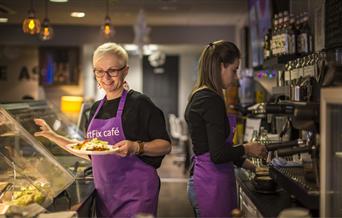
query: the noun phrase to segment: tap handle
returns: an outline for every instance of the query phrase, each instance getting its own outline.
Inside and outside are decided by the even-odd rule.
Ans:
[[[299,147],[287,149],[285,149],[277,151],[278,156],[282,157],[286,156],[290,156],[296,154],[310,152],[311,150],[311,148],[307,146],[303,147]]]
[[[265,145],[267,150],[270,151],[274,151],[279,149],[292,147],[297,146],[305,143],[303,141],[302,139],[296,139],[298,140],[287,141],[289,142],[277,143],[273,143],[267,144]]]

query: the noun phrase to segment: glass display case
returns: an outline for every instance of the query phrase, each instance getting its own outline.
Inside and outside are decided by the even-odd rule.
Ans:
[[[0,105],[0,107],[4,108],[17,122],[21,124],[23,128],[29,132],[33,136],[34,132],[40,131],[38,126],[34,122],[34,118],[39,118],[43,119],[59,134],[71,139],[83,140],[83,132],[82,132],[60,112],[56,110],[54,106],[46,102],[48,101],[23,101],[25,102],[8,103],[4,103]],[[53,154],[60,163],[63,166],[79,177],[84,177],[84,169],[90,169],[91,163],[88,161],[84,160],[69,153],[62,149],[54,143],[45,138],[41,137],[34,137],[38,140]]]
[[[320,168],[321,174],[320,178],[321,184],[321,208],[320,213],[321,217],[342,217],[342,176],[340,172],[342,172],[342,99],[342,88],[328,88],[321,91],[321,149]]]
[[[38,203],[45,207],[49,205],[53,199],[73,183],[75,179],[73,175],[63,167],[59,163],[51,153],[16,121],[6,110],[0,108],[0,204],[27,205],[34,202]]]

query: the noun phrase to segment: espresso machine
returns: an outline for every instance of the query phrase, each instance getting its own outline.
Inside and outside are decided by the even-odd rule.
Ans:
[[[319,152],[320,148],[319,141],[319,129],[320,107],[319,103],[313,102],[297,102],[285,100],[274,103],[263,103],[255,105],[249,108],[252,115],[272,122],[267,131],[279,135],[279,140],[275,142],[263,139],[260,142],[265,144],[268,152],[267,164],[269,168],[271,176],[277,184],[290,193],[299,204],[311,210],[312,214],[317,214],[319,209],[319,189],[320,185],[319,158]]]

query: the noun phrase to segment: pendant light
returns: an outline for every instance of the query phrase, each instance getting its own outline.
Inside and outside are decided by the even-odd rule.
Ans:
[[[107,39],[109,39],[114,36],[115,32],[111,19],[109,16],[109,0],[107,0],[106,3],[106,14],[105,18],[104,23],[101,27],[101,32],[103,36]]]
[[[40,39],[43,40],[49,40],[53,37],[54,31],[48,18],[48,4],[47,0],[45,0],[45,17],[42,24],[40,35]]]
[[[35,12],[33,8],[33,0],[31,0],[31,6],[29,10],[28,11],[28,16],[24,19],[22,27],[24,33],[25,33],[33,35],[38,34],[40,31],[40,22],[38,18],[36,17]]]

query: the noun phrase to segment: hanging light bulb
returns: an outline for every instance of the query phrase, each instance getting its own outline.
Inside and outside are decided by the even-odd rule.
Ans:
[[[41,40],[50,40],[53,36],[54,32],[50,22],[48,18],[48,5],[47,0],[45,0],[45,17],[42,24],[40,34],[39,36]]]
[[[111,19],[108,14],[109,14],[109,1],[107,0],[106,7],[106,15],[104,20],[104,24],[101,27],[101,32],[103,36],[107,39],[108,39],[114,36],[115,32],[114,27],[112,23]]]
[[[24,33],[31,34],[31,35],[38,34],[40,31],[40,22],[38,18],[36,17],[35,12],[33,9],[32,4],[33,6],[33,0],[31,0],[31,7],[28,12],[28,16],[24,19],[22,27]]]
[[[114,36],[115,31],[113,25],[109,16],[106,16],[105,19],[104,23],[101,28],[102,35],[106,38],[108,39]]]
[[[40,39],[43,40],[49,40],[53,37],[54,33],[54,31],[52,27],[48,18],[45,18],[43,22],[40,34]]]

